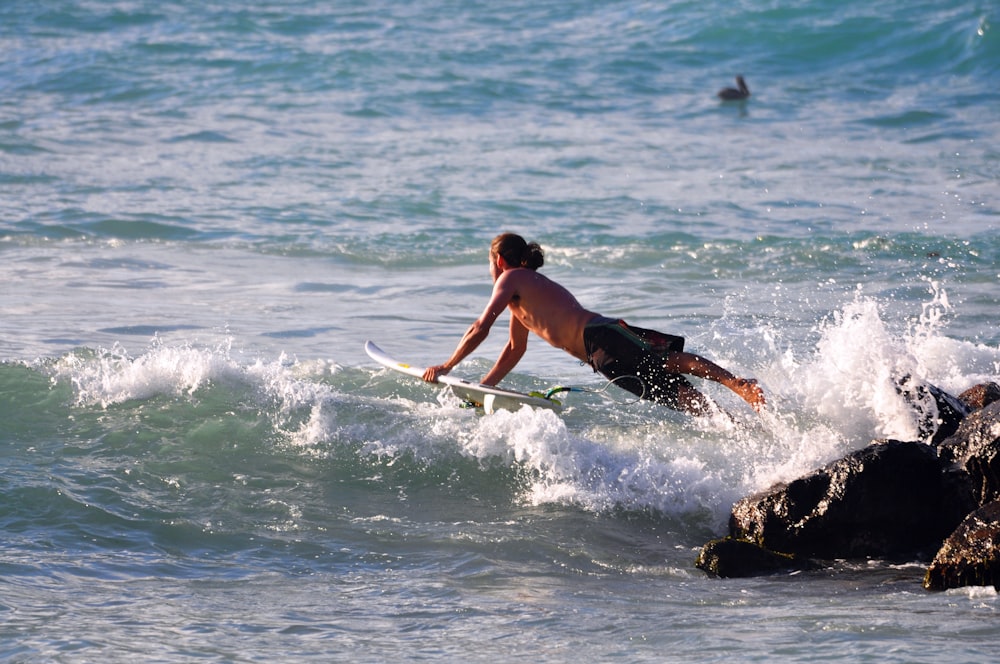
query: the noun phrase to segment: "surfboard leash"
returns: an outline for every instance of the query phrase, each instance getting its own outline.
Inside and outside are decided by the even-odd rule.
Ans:
[[[610,380],[601,388],[592,388],[584,386],[555,386],[543,392],[538,391],[529,393],[530,395],[560,403],[558,400],[551,399],[553,396],[562,392],[583,392],[597,394],[607,399],[627,405],[635,403],[645,397],[646,391],[646,385],[644,381],[637,376],[623,375]],[[643,387],[643,393],[632,399],[625,400],[612,396],[607,393],[608,389],[618,381],[626,379],[633,379],[638,381]],[[627,394],[634,395],[634,393],[624,390]]]

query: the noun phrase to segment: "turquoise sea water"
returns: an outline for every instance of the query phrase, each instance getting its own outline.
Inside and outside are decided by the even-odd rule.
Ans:
[[[909,372],[953,392],[1000,377],[1000,202],[1000,12],[995,2],[455,2],[71,2],[14,0],[0,5],[0,308],[0,657],[8,661],[572,661],[993,661],[999,603],[993,588],[927,594],[920,561],[845,561],[832,570],[749,580],[711,580],[692,566],[701,545],[724,533],[731,502],[883,437],[915,439],[916,419],[892,388],[892,376]],[[362,351],[365,338],[416,364],[443,361],[489,297],[487,243],[504,230],[520,232],[547,249],[546,273],[569,286],[590,309],[688,337],[688,347],[762,383],[772,405],[760,418],[714,384],[704,390],[745,425],[719,417],[696,420],[653,406],[570,393],[565,411],[476,414],[435,388],[378,370]],[[525,390],[563,384],[602,387],[590,369],[536,340],[506,385]],[[505,338],[502,327],[455,373],[475,379],[487,370]],[[753,93],[746,103],[719,103],[714,92],[743,73]]]

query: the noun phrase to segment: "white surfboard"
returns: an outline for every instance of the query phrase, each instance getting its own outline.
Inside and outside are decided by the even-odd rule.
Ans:
[[[459,398],[483,407],[486,413],[492,413],[497,410],[519,410],[523,405],[558,410],[562,407],[558,401],[528,394],[484,385],[448,375],[438,377],[439,382],[448,386]],[[374,360],[383,366],[406,375],[422,379],[424,368],[416,367],[393,358],[370,340],[365,343],[365,351]]]

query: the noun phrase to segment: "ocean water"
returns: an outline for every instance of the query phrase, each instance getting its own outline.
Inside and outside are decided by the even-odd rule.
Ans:
[[[999,601],[992,587],[925,593],[921,561],[843,561],[824,571],[744,580],[711,579],[692,566],[702,544],[724,534],[732,502],[884,437],[916,439],[916,416],[892,389],[892,378],[907,372],[955,393],[1000,376],[1000,146],[1000,8],[995,1],[561,2],[415,0],[409,2],[9,0],[0,4],[0,578],[0,659],[13,662],[532,661],[775,661],[984,662],[996,659]],[[607,392],[568,394],[564,412],[476,413],[438,388],[381,371],[363,353],[366,338],[416,365],[443,362],[489,297],[488,243],[498,231],[520,232],[547,250],[544,272],[568,286],[589,309],[687,337],[688,347],[764,385],[770,404],[760,417],[716,384],[703,390],[734,417],[691,418]],[[528,391],[556,385],[605,386],[588,368],[537,340],[505,385]],[[454,373],[475,379],[489,369],[505,338],[503,319],[489,340]],[[745,103],[720,103],[714,94],[743,73],[753,94]]]

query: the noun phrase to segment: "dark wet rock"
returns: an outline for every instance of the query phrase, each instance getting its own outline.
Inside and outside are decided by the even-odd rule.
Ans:
[[[957,398],[971,411],[979,410],[995,402],[1000,401],[1000,385],[992,382],[977,385],[961,393]]]
[[[918,427],[920,439],[935,444],[944,440],[953,434],[970,411],[969,407],[958,398],[929,383],[914,380],[911,376],[907,375],[897,380],[897,390],[913,408],[918,417]]]
[[[750,541],[766,549],[820,559],[883,557],[888,558],[929,558],[947,536],[976,505],[967,473],[939,458],[935,448],[919,442],[877,441],[804,477],[743,499],[734,506],[730,519],[730,537]]]
[[[730,536],[705,545],[695,565],[712,575],[733,577],[762,575],[815,567],[835,559],[881,558],[903,560],[928,559],[934,551],[938,552],[925,577],[926,588],[938,589],[967,585],[992,585],[1000,590],[1000,387],[995,382],[977,385],[956,398],[934,386],[905,377],[897,381],[897,388],[917,412],[922,442],[877,441],[794,481],[783,483],[735,503],[730,518]]]
[[[988,504],[969,515],[943,544],[926,573],[923,584],[928,590],[942,590],[966,586],[991,586],[1000,591],[1000,502],[995,501]]]
[[[814,566],[808,559],[798,556],[770,551],[751,542],[728,537],[711,541],[703,547],[695,563],[696,567],[713,576],[726,578],[750,577],[809,569]]]
[[[996,401],[979,410],[974,412],[966,418],[951,437],[941,443],[939,453],[943,460],[953,462],[968,473],[972,482],[977,506],[1000,499],[1000,401]]]

